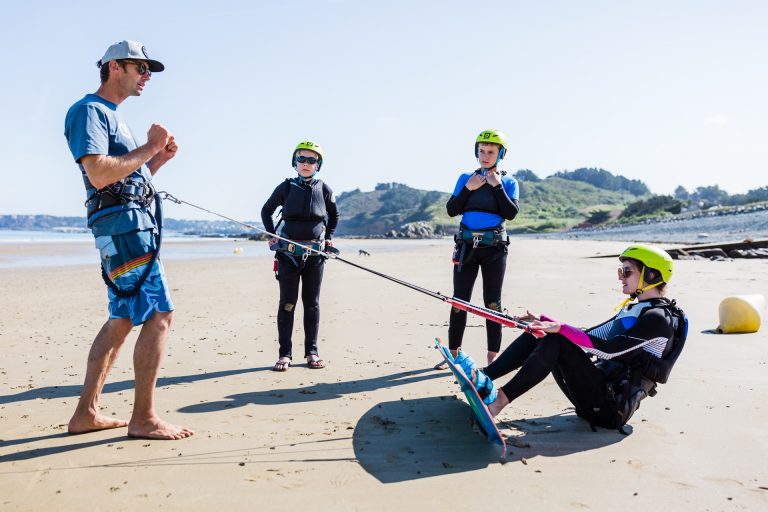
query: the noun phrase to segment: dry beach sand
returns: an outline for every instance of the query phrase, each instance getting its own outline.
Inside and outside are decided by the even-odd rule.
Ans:
[[[321,306],[320,354],[329,364],[321,372],[307,369],[300,358],[286,374],[269,371],[277,356],[275,317],[278,295],[269,257],[245,258],[227,253],[219,259],[165,262],[177,312],[159,382],[158,407],[164,417],[197,430],[196,436],[179,442],[128,440],[125,428],[69,437],[65,429],[82,385],[88,348],[105,318],[105,292],[95,265],[0,270],[0,510],[252,510],[260,508],[322,510],[644,510],[768,510],[768,337],[765,326],[756,334],[719,336],[702,332],[717,326],[718,301],[731,294],[768,293],[768,261],[680,261],[669,293],[686,309],[692,321],[688,344],[669,381],[654,399],[647,399],[631,421],[634,432],[626,437],[607,429],[593,432],[573,412],[551,378],[506,409],[498,420],[511,448],[503,465],[494,447],[471,428],[469,411],[450,373],[430,370],[438,358],[432,339],[447,336],[447,305],[337,261],[327,264]],[[591,325],[608,318],[620,300],[615,259],[587,259],[590,255],[618,253],[625,243],[514,239],[510,249],[503,302],[512,313],[526,306],[577,325]],[[386,241],[364,242],[373,256],[362,258],[349,249],[345,257],[433,290],[451,293],[451,242],[422,243],[386,252]],[[105,413],[128,418],[133,397],[131,353],[135,330],[108,382],[101,402]],[[471,317],[464,348],[477,359],[485,358],[484,330],[480,320]],[[297,316],[295,340],[301,355],[301,316]],[[507,328],[504,346],[518,333]],[[478,282],[474,302],[482,301]]]

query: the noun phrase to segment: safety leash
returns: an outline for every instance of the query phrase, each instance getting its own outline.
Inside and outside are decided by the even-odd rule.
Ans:
[[[531,328],[529,323],[517,318],[495,310],[474,305],[461,299],[444,295],[358,264],[343,258],[337,254],[338,250],[332,247],[323,252],[310,246],[304,245],[266,230],[257,226],[237,220],[219,213],[178,198],[165,191],[160,191],[158,195],[162,194],[166,200],[179,204],[184,204],[240,225],[286,242],[294,244],[308,252],[312,252],[327,259],[337,260],[359,269],[373,274],[429,296],[447,303],[456,308],[482,317],[505,326],[524,330],[538,338],[545,336],[545,332]]]
[[[155,263],[158,259],[162,243],[163,220],[162,199],[158,196],[154,196],[155,212],[155,218],[157,225],[157,232],[155,235],[155,248],[150,259],[146,265],[144,270],[136,283],[131,287],[124,289],[120,288],[110,277],[103,264],[101,264],[101,275],[104,282],[108,287],[117,297],[124,298],[129,298],[138,294],[147,279],[154,268]]]

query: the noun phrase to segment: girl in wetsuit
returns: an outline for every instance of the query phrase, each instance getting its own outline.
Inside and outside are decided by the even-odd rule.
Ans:
[[[513,220],[519,211],[517,180],[497,168],[498,164],[504,157],[508,147],[506,138],[502,132],[495,130],[486,130],[478,135],[475,145],[475,154],[480,165],[479,169],[461,175],[446,206],[449,217],[462,216],[453,256],[453,296],[469,302],[479,270],[482,272],[484,305],[490,309],[501,311],[501,293],[506,266],[508,239],[505,227],[505,220]],[[461,347],[468,313],[452,307],[449,319],[449,348],[455,357]],[[486,319],[487,351],[488,363],[492,362],[498,353],[501,343],[501,325]],[[442,362],[435,365],[435,370],[447,369],[447,364]]]
[[[537,317],[529,312],[521,319],[530,321],[533,329],[544,331],[548,334],[539,340],[527,332],[517,338],[496,360],[483,370],[477,369],[469,357],[461,353],[456,360],[472,378],[485,400],[492,415],[496,416],[504,407],[531,389],[551,373],[563,392],[576,408],[576,413],[594,425],[610,428],[621,428],[638,407],[642,398],[655,395],[656,383],[664,383],[684,341],[687,324],[684,314],[673,302],[664,297],[666,285],[671,277],[673,269],[672,259],[666,252],[656,247],[637,244],[627,248],[620,256],[619,278],[623,293],[629,295],[618,314],[606,322],[584,331],[542,315]],[[491,381],[519,369],[510,381],[497,390]],[[590,355],[598,356],[594,362]],[[627,304],[636,298],[638,302]]]
[[[263,207],[261,213],[262,222],[266,231],[274,233],[275,229],[272,216],[276,209],[282,205],[282,219],[281,236],[321,251],[332,246],[332,237],[338,223],[339,215],[331,187],[315,177],[323,163],[323,149],[313,141],[303,141],[296,146],[292,158],[292,164],[298,175],[279,184]],[[319,298],[325,259],[296,245],[272,237],[268,243],[276,253],[276,276],[279,283],[280,293],[277,321],[279,344],[279,358],[273,367],[274,371],[287,371],[292,359],[292,335],[295,307],[298,297],[300,282],[302,286],[301,294],[304,313],[304,354],[309,368],[320,369],[326,366],[318,354],[317,343],[319,324]]]

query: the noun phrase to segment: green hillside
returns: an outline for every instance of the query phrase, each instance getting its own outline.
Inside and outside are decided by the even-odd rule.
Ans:
[[[449,218],[444,207],[451,194],[435,191],[424,191],[396,183],[377,184],[375,191],[363,192],[358,189],[340,194],[337,201],[342,217],[337,232],[341,235],[364,236],[379,236],[395,231],[403,231],[403,226],[412,223],[426,223],[438,234],[454,233],[458,225],[458,218]],[[596,210],[620,211],[628,203],[638,199],[630,194],[599,188],[587,183],[556,177],[551,177],[537,181],[520,181],[520,198],[521,212],[515,220],[507,223],[509,232],[528,232],[557,231],[582,223]]]
[[[525,232],[556,231],[568,228],[583,222],[596,210],[607,210],[619,212],[628,204],[637,200],[636,196],[627,193],[599,188],[588,183],[555,177],[549,177],[537,182],[520,181],[520,213],[514,221],[508,223],[508,231],[513,232]]]
[[[445,211],[445,204],[451,194],[435,191],[427,191],[416,189],[397,183],[378,184],[373,192],[362,192],[358,189],[340,194],[336,199],[342,217],[337,231],[340,235],[382,235],[391,230],[400,230],[403,225],[415,222],[425,222],[434,228],[439,223],[445,223],[448,217]]]

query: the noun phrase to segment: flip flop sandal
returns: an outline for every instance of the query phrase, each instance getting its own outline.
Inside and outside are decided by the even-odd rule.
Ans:
[[[444,361],[442,361],[434,365],[433,369],[438,371],[447,370],[448,368],[448,363]]]
[[[274,365],[272,369],[273,371],[280,372],[284,372],[288,370],[291,364],[290,360],[286,361],[277,361]]]
[[[307,360],[307,367],[311,369],[321,369],[325,368],[325,364],[323,360],[319,358],[315,359],[311,358]]]

